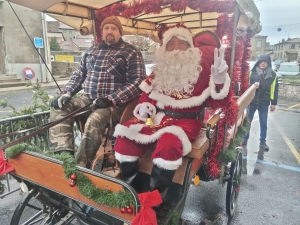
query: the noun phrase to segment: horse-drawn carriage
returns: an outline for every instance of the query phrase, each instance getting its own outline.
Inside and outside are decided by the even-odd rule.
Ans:
[[[233,216],[239,191],[242,162],[242,156],[238,148],[239,138],[245,134],[240,129],[245,123],[246,114],[245,110],[254,96],[255,87],[248,88],[248,65],[246,61],[250,55],[249,47],[251,36],[260,31],[259,14],[252,0],[224,1],[197,0],[179,1],[115,1],[111,0],[103,1],[87,1],[81,2],[76,0],[62,1],[29,1],[13,0],[11,2],[44,12],[56,19],[79,30],[86,34],[96,32],[97,23],[107,16],[114,15],[118,16],[122,23],[124,34],[135,34],[154,37],[157,27],[163,24],[174,24],[180,22],[184,23],[194,34],[206,30],[214,31],[227,47],[225,51],[225,59],[230,66],[231,88],[236,96],[231,99],[228,106],[210,114],[205,109],[197,118],[203,122],[203,126],[197,138],[192,144],[192,151],[184,157],[182,165],[177,169],[166,197],[166,202],[172,202],[172,207],[162,208],[157,215],[158,224],[182,224],[186,222],[180,217],[184,207],[190,184],[199,185],[199,179],[206,181],[217,179],[222,186],[227,183],[226,206],[226,211],[229,216]],[[136,216],[142,214],[148,216],[153,214],[145,212],[152,206],[149,199],[141,198],[130,185],[118,178],[118,163],[111,159],[113,143],[110,135],[113,128],[108,125],[107,134],[107,140],[100,147],[91,169],[86,169],[75,165],[73,160],[68,156],[63,154],[58,157],[51,155],[51,157],[27,151],[22,152],[14,157],[8,157],[7,161],[15,170],[9,173],[20,182],[22,190],[26,193],[16,209],[10,224],[70,224],[75,217],[80,224],[128,224],[135,223]],[[139,178],[147,180],[153,165],[150,159],[151,149],[139,160]],[[136,98],[127,105],[119,122],[123,123],[132,117],[133,110],[137,103]],[[17,140],[2,146],[2,150],[15,144]],[[45,129],[60,122],[55,121],[41,129]],[[75,112],[70,116],[80,115],[83,109]],[[31,136],[39,132],[35,131]],[[27,139],[24,135],[22,140]]]

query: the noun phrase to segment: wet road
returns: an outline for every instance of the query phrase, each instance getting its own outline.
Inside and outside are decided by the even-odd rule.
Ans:
[[[275,112],[269,114],[267,142],[270,148],[269,152],[263,153],[259,151],[259,124],[257,113],[253,121],[249,141],[247,147],[243,147],[243,173],[241,182],[241,186],[236,214],[231,220],[227,218],[225,208],[226,186],[222,187],[217,181],[203,182],[197,187],[191,186],[183,216],[189,224],[199,224],[202,220],[202,224],[226,225],[256,225],[260,224],[265,225],[300,225],[300,132],[299,128],[300,124],[300,100],[280,99],[279,104]]]
[[[225,206],[226,190],[226,186],[219,185],[217,180],[209,182],[203,182],[197,187],[191,186],[183,215],[183,218],[191,225],[201,224],[228,225],[256,225],[260,224],[265,225],[300,225],[300,133],[299,129],[300,125],[300,100],[279,99],[279,104],[275,112],[271,113],[268,120],[268,130],[267,143],[270,148],[269,152],[264,153],[263,158],[259,148],[259,128],[258,115],[256,114],[253,122],[249,141],[247,147],[243,148],[243,172],[237,210],[235,216],[230,219],[226,216]],[[8,225],[13,212],[21,196],[17,192],[0,200],[0,225]],[[6,96],[14,105],[18,105],[19,108],[29,103],[30,93],[25,93]],[[0,117],[8,112],[0,112]],[[52,94],[57,91],[53,90],[48,92]]]

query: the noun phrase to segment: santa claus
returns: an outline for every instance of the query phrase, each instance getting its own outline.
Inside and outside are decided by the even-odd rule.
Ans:
[[[156,142],[156,147],[152,154],[153,167],[150,180],[149,191],[157,189],[161,193],[165,192],[172,181],[175,171],[182,163],[182,158],[190,152],[192,148],[191,143],[197,136],[202,126],[201,122],[197,118],[203,108],[206,104],[213,108],[217,108],[227,104],[229,97],[230,78],[227,73],[228,67],[224,59],[224,49],[220,48],[220,54],[218,54],[219,40],[210,31],[197,36],[195,42],[199,48],[194,46],[192,33],[182,24],[178,24],[166,30],[163,34],[161,48],[156,52],[155,65],[153,72],[139,87],[143,92],[139,100],[139,103],[134,110],[134,117],[123,124],[116,125],[114,135],[117,139],[115,147],[115,155],[120,164],[122,179],[132,185],[139,169],[138,158],[142,156],[147,150],[150,144]],[[145,125],[145,121],[149,115],[153,120],[155,125],[149,126]]]

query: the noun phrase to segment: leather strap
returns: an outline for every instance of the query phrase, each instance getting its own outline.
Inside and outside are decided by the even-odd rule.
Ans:
[[[55,121],[49,123],[45,125],[40,129],[33,132],[18,139],[8,143],[2,146],[0,146],[0,149],[4,150],[7,148],[17,144],[26,140],[56,125],[62,122],[67,119],[69,119],[84,113],[90,110],[90,109],[83,112],[81,112],[81,111],[86,109],[92,105],[92,103],[89,103],[89,104],[69,114],[65,117]]]
[[[181,119],[186,118],[195,119],[202,113],[200,112],[178,112],[171,110],[164,109],[160,109],[159,112],[161,112],[165,113],[166,116],[177,119]]]

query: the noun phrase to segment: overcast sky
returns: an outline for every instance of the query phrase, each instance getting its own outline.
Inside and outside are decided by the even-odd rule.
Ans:
[[[290,38],[300,37],[300,0],[254,0],[257,7],[260,12],[260,20],[262,24],[262,30],[259,34],[268,36],[267,41],[271,44],[275,44],[279,42],[279,40]],[[281,28],[281,32],[277,31],[278,28]]]

